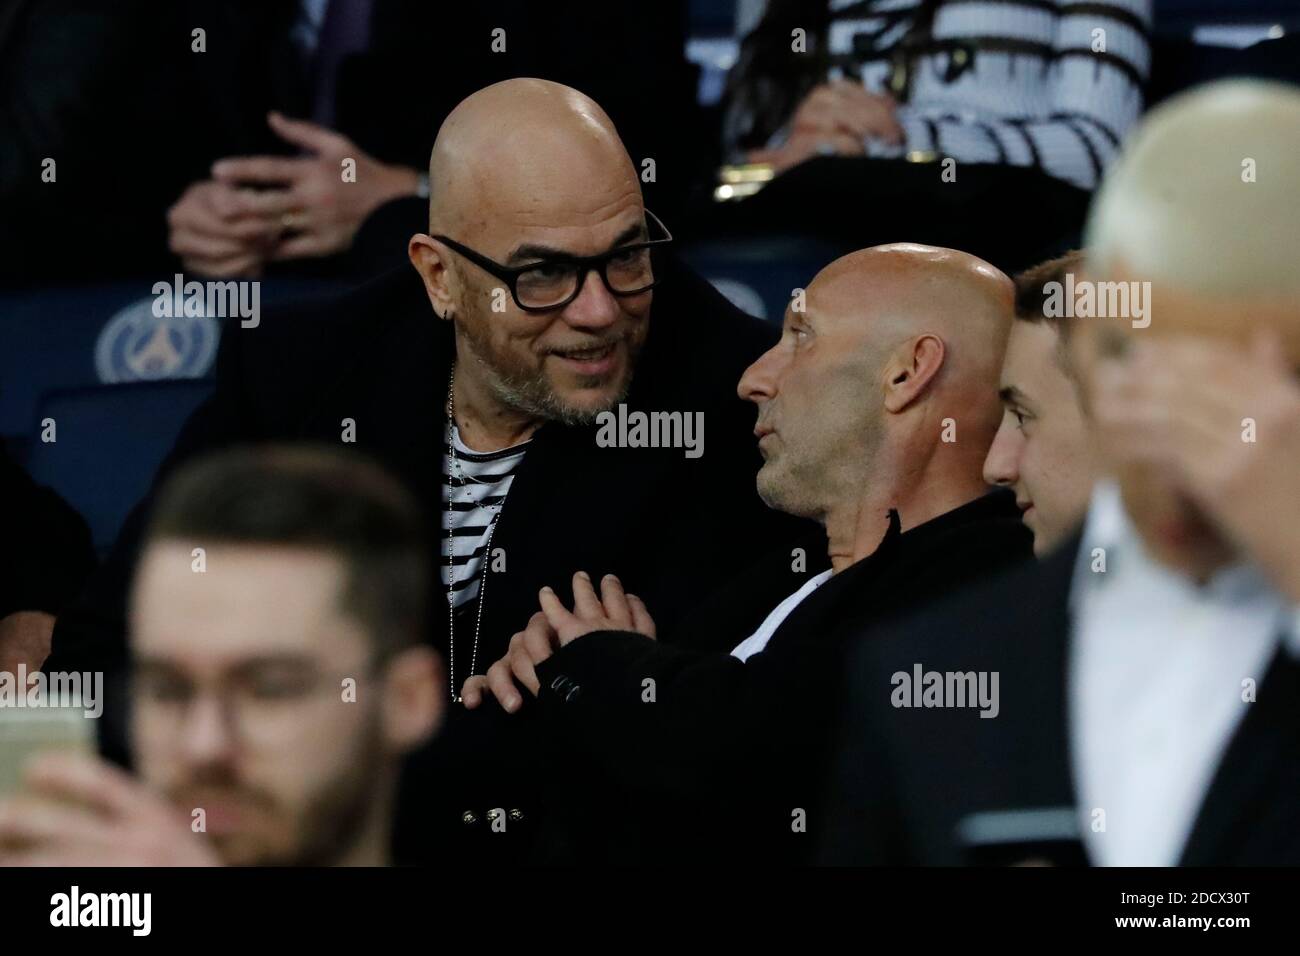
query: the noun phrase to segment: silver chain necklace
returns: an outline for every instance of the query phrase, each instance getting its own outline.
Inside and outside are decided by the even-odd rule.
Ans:
[[[448,543],[448,573],[447,600],[449,612],[448,627],[449,680],[451,700],[455,703],[461,703],[462,699],[457,690],[455,656],[455,605],[454,601],[455,577],[453,560],[452,510],[450,506],[454,491],[450,487],[445,530]],[[477,655],[493,534],[501,512],[501,505],[497,505],[490,523],[482,559],[476,617],[470,664],[470,676],[475,675]],[[450,373],[446,410],[448,419],[448,447],[452,465],[453,481],[458,478],[462,488],[467,481],[483,484],[490,484],[467,475],[462,470],[455,450],[455,434],[457,430],[454,405],[454,380],[455,364],[453,360]]]

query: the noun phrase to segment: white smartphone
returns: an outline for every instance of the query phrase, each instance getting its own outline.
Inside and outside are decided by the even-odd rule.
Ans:
[[[35,754],[53,750],[90,755],[96,753],[96,736],[94,722],[80,706],[25,708],[0,706],[0,799],[19,790],[26,765]]]

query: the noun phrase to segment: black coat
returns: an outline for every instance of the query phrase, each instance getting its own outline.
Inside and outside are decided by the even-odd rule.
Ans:
[[[839,756],[832,818],[821,858],[827,863],[953,865],[995,861],[988,851],[969,847],[958,829],[975,814],[1057,810],[1062,820],[1077,819],[1068,730],[1069,593],[1080,542],[1077,538],[1038,563],[1018,568],[900,625],[861,647],[848,674],[851,700],[844,743]],[[1264,678],[1257,698],[1238,728],[1206,794],[1180,862],[1183,866],[1300,864],[1300,664],[1281,649]],[[996,719],[982,719],[973,711],[948,708],[895,709],[890,705],[891,674],[910,670],[917,662],[934,671],[999,671],[1000,711]],[[1004,863],[1032,857],[1072,861],[1062,832],[1056,845],[996,851]],[[1081,852],[1075,829],[1073,855]]]
[[[4,528],[3,544],[0,548],[0,618],[19,611],[39,611],[56,616],[82,587],[96,566],[89,528],[79,514],[53,491],[35,483],[0,444],[0,523]]]
[[[760,460],[752,434],[755,411],[735,393],[740,374],[777,337],[777,330],[741,313],[691,271],[664,256],[651,310],[649,334],[626,402],[631,410],[703,412],[704,454],[690,460],[681,448],[600,448],[595,441],[597,426],[569,427],[548,423],[537,430],[513,482],[491,543],[505,553],[505,568],[488,576],[476,670],[479,674],[504,653],[510,636],[537,610],[537,591],[548,584],[567,595],[572,572],[615,573],[661,615],[668,641],[674,640],[674,620],[698,598],[700,580],[740,556],[777,543],[816,549],[821,534],[816,525],[772,512],[760,502],[754,484]],[[216,391],[185,426],[160,475],[198,453],[230,444],[278,441],[341,442],[344,418],[355,422],[355,446],[375,457],[406,482],[424,502],[434,543],[444,522],[440,498],[445,401],[453,344],[450,325],[436,319],[416,271],[407,266],[346,294],[263,316],[257,328],[227,325],[218,357]],[[106,567],[57,625],[50,669],[118,671],[124,659],[124,601],[148,507],[148,500],[133,512]],[[519,809],[528,831],[536,798],[499,782],[493,770],[513,764],[495,751],[497,741],[518,734],[516,720],[499,733],[492,716],[453,708],[440,747],[461,752],[471,771],[437,770],[439,794],[451,801],[439,819],[458,821],[469,810],[482,823],[489,808]],[[473,627],[457,622],[457,683],[467,677]],[[439,595],[430,622],[431,642],[446,654],[448,615]],[[105,714],[108,750],[122,756],[120,715]],[[448,774],[466,787],[448,788]]]
[[[878,550],[828,580],[803,600],[776,630],[765,649],[744,663],[726,653],[751,633],[758,620],[739,614],[732,626],[711,640],[722,652],[705,653],[662,644],[627,632],[606,632],[580,637],[539,666],[541,708],[565,745],[574,781],[591,771],[606,779],[601,787],[584,782],[588,806],[577,795],[563,802],[601,825],[570,828],[586,840],[574,852],[579,857],[601,856],[621,862],[675,860],[783,862],[810,858],[820,828],[825,766],[838,714],[831,693],[841,668],[840,648],[852,635],[869,634],[895,616],[947,594],[988,571],[1030,558],[1031,540],[1009,495],[996,491],[900,534],[896,513]],[[790,572],[787,552],[783,583],[778,583],[771,563],[766,576],[746,576],[749,587],[769,611],[802,583]],[[711,630],[719,616],[706,616]],[[746,608],[752,597],[736,602]]]

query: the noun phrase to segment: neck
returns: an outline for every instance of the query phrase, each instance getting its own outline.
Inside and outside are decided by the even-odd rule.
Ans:
[[[461,441],[474,451],[489,452],[507,448],[527,440],[542,423],[542,419],[528,415],[504,404],[496,397],[476,356],[469,354],[464,362],[457,360],[454,369],[453,397],[455,421]],[[460,354],[466,354],[465,350],[459,350]]]
[[[889,527],[888,514],[891,509],[898,510],[901,531],[906,532],[976,499],[989,491],[980,474],[981,466],[958,461],[942,462],[939,454],[932,454],[922,467],[909,471],[893,470],[893,481],[879,481],[879,474],[861,482],[862,494],[828,510],[825,523],[828,539],[828,551],[834,573],[838,573],[876,552]]]

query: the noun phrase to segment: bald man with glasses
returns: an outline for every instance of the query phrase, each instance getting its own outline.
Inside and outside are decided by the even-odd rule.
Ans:
[[[355,445],[387,466],[423,500],[439,562],[429,641],[445,656],[448,723],[436,753],[413,770],[409,813],[399,822],[398,857],[417,861],[431,844],[490,864],[529,857],[542,808],[529,762],[545,760],[544,742],[531,739],[533,722],[465,712],[458,703],[465,681],[505,654],[509,639],[534,613],[539,587],[567,583],[575,571],[618,572],[629,589],[654,605],[663,641],[676,640],[675,620],[740,556],[771,553],[771,573],[790,592],[821,570],[816,525],[765,509],[752,482],[761,462],[751,440],[752,414],[733,389],[742,371],[775,341],[779,331],[743,314],[667,254],[671,234],[644,206],[638,172],[603,109],[577,90],[541,80],[517,79],[487,87],[466,99],[445,120],[431,155],[429,229],[408,242],[410,264],[338,298],[264,316],[258,328],[227,327],[218,360],[216,393],[185,427],[163,473],[201,450],[247,441],[298,440]],[[109,566],[55,628],[51,668],[112,671],[121,662],[123,600],[148,502],[129,521]],[[624,404],[630,412],[703,414],[707,453],[691,459],[684,448],[608,447],[597,443],[597,416]],[[121,720],[107,726],[109,743],[122,736]],[[798,548],[812,560],[791,561]]]

